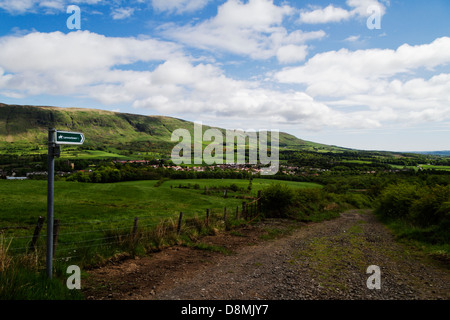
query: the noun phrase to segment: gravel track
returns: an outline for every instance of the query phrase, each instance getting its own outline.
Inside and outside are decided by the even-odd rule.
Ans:
[[[85,294],[90,299],[196,300],[331,300],[448,300],[450,296],[450,269],[421,252],[396,242],[387,228],[377,221],[369,210],[349,210],[334,220],[300,225],[292,221],[280,220],[267,220],[255,226],[249,226],[233,233],[222,234],[201,239],[203,243],[220,246],[231,250],[231,255],[179,246],[139,259],[130,259],[123,262],[90,271],[91,277],[86,281]],[[368,289],[366,283],[371,274],[365,273],[370,265],[379,266],[381,271],[381,289]],[[269,240],[262,240],[261,236],[288,230],[288,234]]]

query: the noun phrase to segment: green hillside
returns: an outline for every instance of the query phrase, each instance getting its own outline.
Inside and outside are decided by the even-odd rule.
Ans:
[[[150,152],[154,154],[168,155],[176,143],[171,142],[171,136],[173,131],[180,128],[189,130],[193,138],[194,123],[179,119],[161,116],[148,116],[115,112],[93,109],[69,108],[12,105],[0,104],[0,147],[9,153],[22,152],[45,152],[48,128],[53,127],[59,130],[76,131],[83,132],[86,138],[86,142],[81,149],[95,151],[106,151],[114,156],[122,151],[135,152]],[[335,151],[344,149],[301,140],[287,133],[280,133],[280,148],[287,150]],[[203,125],[203,131],[212,127]],[[217,128],[223,132],[226,130]],[[64,149],[70,151],[70,147]]]

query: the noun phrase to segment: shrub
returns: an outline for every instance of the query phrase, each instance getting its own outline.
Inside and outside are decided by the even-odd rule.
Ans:
[[[344,202],[358,209],[366,208],[370,208],[372,205],[371,201],[368,196],[364,194],[354,193],[348,193],[350,194],[346,194],[342,197],[343,202]]]
[[[400,183],[392,184],[386,187],[382,192],[379,197],[379,204],[377,209],[377,213],[386,218],[408,218],[409,212],[413,202],[417,198],[418,194],[418,185],[402,182]]]
[[[294,193],[292,189],[288,186],[284,184],[280,183],[273,183],[261,190],[261,203],[263,210],[267,217],[282,217],[286,215],[287,210],[293,203],[294,197]]]
[[[420,189],[419,198],[412,203],[410,211],[410,218],[412,222],[419,226],[426,227],[432,225],[436,225],[442,222],[450,214],[448,205],[450,198],[450,187],[437,185],[433,187],[428,187]]]

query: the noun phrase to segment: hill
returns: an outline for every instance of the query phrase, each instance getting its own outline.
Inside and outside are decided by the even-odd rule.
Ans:
[[[20,168],[27,168],[32,171],[40,165],[33,165],[40,163],[46,166],[48,128],[52,127],[58,130],[82,132],[87,137],[83,146],[63,146],[61,159],[83,160],[100,161],[104,159],[145,160],[169,159],[173,148],[178,142],[171,142],[172,132],[177,129],[187,129],[194,139],[194,122],[166,116],[149,116],[92,109],[39,106],[9,105],[0,103],[0,170],[8,172],[16,171]],[[390,170],[421,170],[425,169],[450,170],[450,157],[442,155],[411,153],[399,153],[384,151],[368,151],[349,149],[306,141],[284,132],[279,132],[279,148],[280,164],[298,168],[307,167],[314,172],[331,170],[346,173],[383,171]],[[216,128],[226,137],[225,128]],[[79,168],[89,163],[84,162],[75,165]],[[213,127],[202,125],[203,131]],[[204,147],[211,142],[203,141]]]
[[[170,140],[173,131],[180,128],[189,130],[193,137],[194,123],[180,119],[162,116],[149,116],[92,109],[10,105],[0,103],[0,143],[12,153],[17,152],[45,151],[46,145],[48,128],[53,127],[58,130],[62,130],[83,132],[86,137],[86,141],[82,149],[107,151],[112,154],[116,153],[121,154],[141,152],[168,156],[175,143]],[[343,151],[343,148],[314,143],[300,139],[292,135],[280,132],[280,148],[287,150],[303,150],[327,152]],[[208,130],[211,126],[203,125],[203,130]],[[224,133],[225,129],[217,128]],[[18,148],[11,148],[12,144]]]

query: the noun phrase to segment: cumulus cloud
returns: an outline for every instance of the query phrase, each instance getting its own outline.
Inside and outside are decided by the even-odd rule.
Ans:
[[[352,14],[347,10],[330,5],[325,8],[316,9],[311,11],[307,11],[305,10],[300,13],[300,22],[305,23],[314,24],[319,23],[340,22],[338,21],[346,20],[350,18]]]
[[[360,92],[364,87],[371,88],[369,83],[401,73],[408,73],[419,68],[431,69],[438,66],[450,63],[450,37],[441,37],[429,44],[412,46],[405,44],[395,50],[387,49],[374,49],[351,51],[344,49],[317,54],[302,66],[287,68],[277,73],[275,77],[278,81],[286,83],[300,83],[309,85],[311,90],[317,95],[343,95],[355,92]],[[325,82],[322,90],[312,90],[312,86]]]
[[[307,53],[308,53],[306,45],[299,46],[297,45],[287,45],[279,48],[277,52],[277,58],[280,63],[292,63],[299,62],[305,60]]]
[[[66,34],[60,32],[46,33],[35,32],[25,35],[7,36],[0,39],[0,94],[10,97],[23,97],[37,95],[70,95],[94,99],[105,105],[116,107],[124,104],[168,115],[181,115],[193,118],[225,119],[237,121],[250,118],[254,124],[269,122],[278,126],[297,126],[303,129],[316,130],[326,126],[337,128],[378,128],[388,121],[397,123],[450,120],[450,74],[441,72],[428,78],[420,77],[415,74],[416,70],[426,68],[432,70],[450,64],[450,37],[439,38],[428,44],[413,46],[405,44],[394,50],[371,49],[352,51],[345,49],[316,54],[300,66],[289,66],[273,75],[274,81],[238,80],[228,77],[219,64],[196,61],[185,54],[179,45],[149,38],[133,38],[109,37],[86,31],[77,31]],[[280,45],[276,53],[280,62],[291,63],[306,59],[307,45]],[[297,32],[283,36],[298,39],[308,37],[305,33]],[[151,63],[153,67],[137,69],[132,67],[136,63]],[[277,83],[289,84],[289,90],[278,89]]]
[[[429,80],[415,75],[417,71],[424,68],[430,70],[450,64],[450,38],[445,37],[437,39],[429,44],[412,46],[405,44],[395,50],[381,49],[374,49],[351,51],[344,49],[317,54],[309,60],[302,66],[296,67],[289,67],[275,74],[274,78],[281,83],[300,84],[307,86],[305,92],[316,99],[320,98],[326,100],[326,104],[331,107],[357,107],[363,110],[359,114],[379,122],[392,121],[414,122],[419,120],[424,121],[437,121],[441,119],[448,119],[450,115],[450,89],[449,74],[443,73],[432,76]],[[356,115],[355,111],[350,113]]]
[[[188,45],[206,50],[219,50],[249,57],[255,59],[267,59],[275,56],[285,60],[293,61],[292,57],[286,58],[288,51],[295,47],[280,48],[290,45],[297,45],[298,61],[302,61],[303,53],[299,48],[305,49],[301,46],[309,40],[324,38],[325,31],[304,32],[297,30],[290,33],[282,26],[283,19],[293,14],[295,10],[287,5],[279,6],[275,5],[272,0],[250,0],[246,3],[236,0],[229,0],[218,8],[218,12],[216,16],[196,24],[181,26],[170,24],[164,26],[161,31],[166,37]]]
[[[386,8],[384,4],[376,0],[347,0],[346,3],[349,8],[347,9],[336,7],[331,4],[324,8],[315,8],[311,10],[301,10],[299,20],[299,22],[307,24],[317,24],[341,22],[356,17],[368,17],[373,13],[371,9],[376,8],[382,17],[385,14]]]
[[[60,32],[46,33],[34,32],[21,37],[15,36],[4,37],[0,38],[0,66],[10,76],[4,84],[8,89],[34,94],[40,94],[58,92],[62,94],[70,92],[74,93],[78,88],[92,85],[96,83],[107,83],[117,81],[125,81],[133,76],[123,71],[124,80],[120,80],[120,70],[113,70],[116,66],[132,64],[138,62],[162,61],[171,57],[179,55],[179,47],[173,44],[152,39],[124,38],[108,37],[86,31],[79,31],[66,34]]]
[[[305,92],[284,92],[263,88],[259,82],[237,80],[227,77],[219,66],[207,63],[198,63],[183,54],[180,48],[170,43],[149,39],[107,37],[86,31],[79,31],[66,34],[58,32],[50,33],[31,33],[24,36],[6,37],[0,38],[0,94],[11,96],[56,95],[73,95],[95,99],[103,104],[115,106],[125,103],[138,108],[146,108],[166,114],[177,114],[208,115],[212,117],[226,117],[230,119],[249,118],[280,123],[302,124],[306,127],[316,128],[330,121],[335,125],[346,126],[349,120],[322,103],[316,101]],[[138,71],[126,68],[134,63],[151,61],[158,65],[152,70]]]
[[[36,1],[34,0],[1,0],[0,3],[0,8],[1,8],[9,12],[9,13],[18,14],[26,12],[32,9],[35,5]]]

